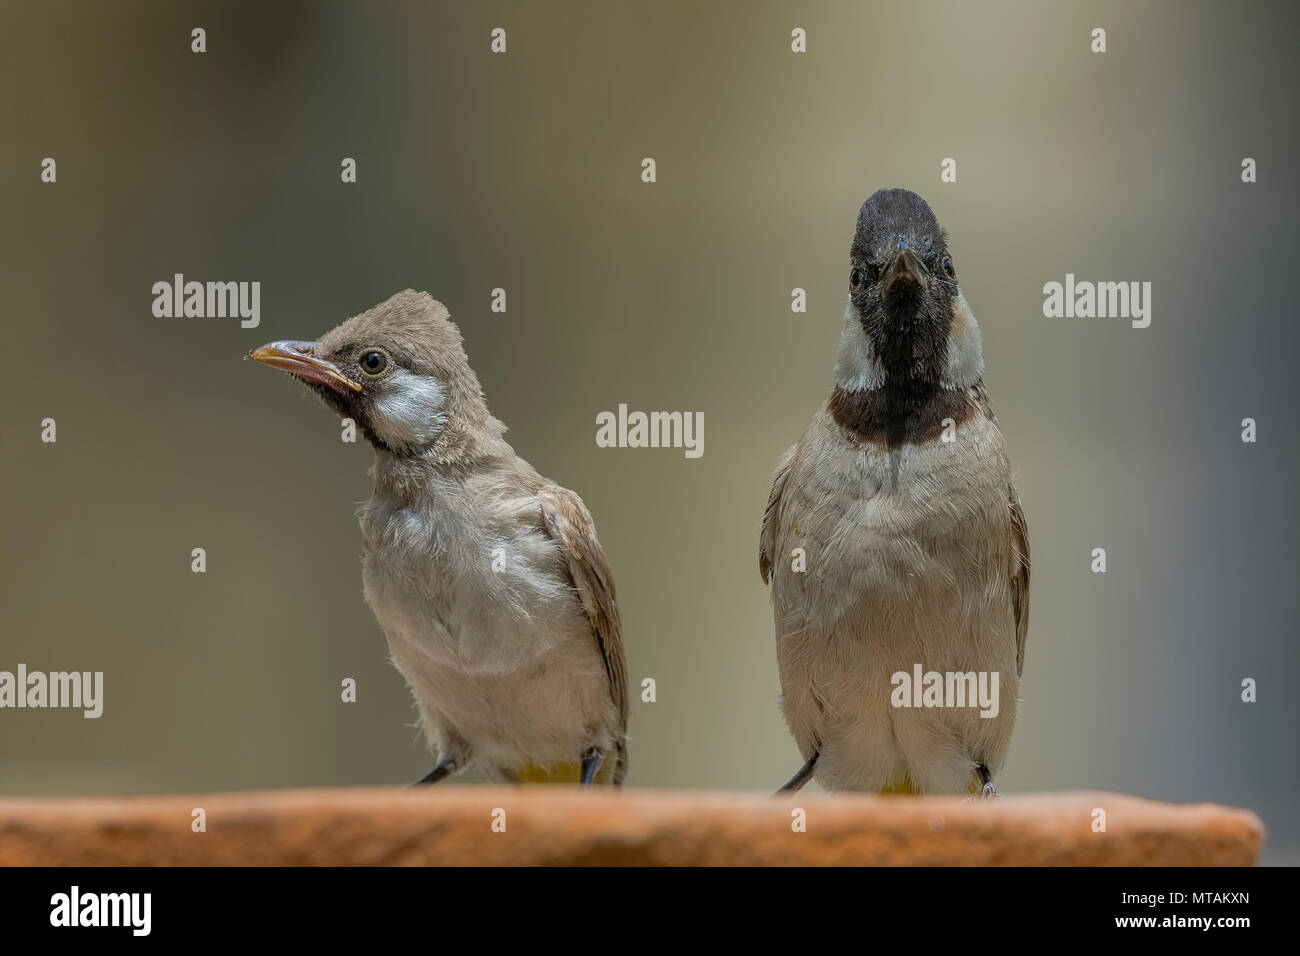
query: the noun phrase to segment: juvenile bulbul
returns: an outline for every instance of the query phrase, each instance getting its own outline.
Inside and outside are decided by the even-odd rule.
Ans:
[[[362,533],[364,594],[387,638],[391,656],[412,691],[424,733],[438,758],[421,783],[433,783],[470,766],[483,767],[493,779],[622,783],[626,768],[627,678],[613,579],[588,510],[578,495],[539,475],[504,439],[505,426],[491,415],[447,308],[426,294],[407,290],[334,328],[318,341],[279,341],[252,351],[253,359],[295,375],[340,415],[352,419],[374,448],[373,493],[358,513]]]
[[[759,565],[773,602],[783,713],[806,763],[781,790],[796,790],[814,776],[827,789],[919,793],[996,793],[992,779],[1004,762],[1016,717],[1028,619],[1029,555],[1027,529],[1004,444],[984,387],[981,333],[959,285],[947,238],[925,200],[908,190],[878,190],[862,205],[850,251],[847,302],[831,394],[800,439],[778,461],[761,527]],[[997,713],[973,700],[977,686],[997,689]],[[924,698],[913,677],[940,674],[939,692],[927,676]]]

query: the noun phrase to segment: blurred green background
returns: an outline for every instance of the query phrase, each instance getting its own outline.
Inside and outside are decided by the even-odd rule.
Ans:
[[[1300,863],[1297,545],[1295,390],[1297,229],[1296,10],[1284,4],[1130,3],[314,3],[6,2],[0,12],[0,201],[6,354],[0,399],[0,668],[104,670],[105,716],[93,721],[73,711],[0,711],[0,793],[103,794],[409,782],[429,768],[406,692],[362,597],[354,506],[368,495],[369,447],[339,442],[337,421],[283,376],[241,358],[265,340],[313,337],[402,288],[426,289],[451,308],[492,407],[525,459],[587,500],[616,573],[632,682],[656,678],[658,702],[631,704],[631,785],[772,789],[800,762],[779,714],[770,607],[757,570],[756,537],[772,467],[828,393],[845,292],[848,244],[860,202],[879,186],[906,186],[924,194],[949,232],[964,291],[983,327],[990,391],[1016,467],[1033,546],[1033,599],[1023,708],[1001,790],[1104,788],[1180,802],[1211,800],[1255,808],[1268,826],[1264,862]],[[704,412],[706,454],[596,448],[595,415],[619,405]],[[236,319],[154,319],[150,286],[179,272],[193,279],[262,282],[262,326],[243,330]],[[1070,272],[1081,279],[1152,281],[1153,323],[1043,318],[1041,286]],[[1109,573],[1089,573],[1092,548],[1107,548]],[[491,28],[507,29],[508,53],[489,53]],[[357,158],[359,182],[340,183],[341,158]],[[1240,702],[1243,677],[1259,680],[1259,703]],[[1092,27],[1108,30],[1108,53],[1090,53]],[[1245,156],[1259,161],[1259,183],[1239,181]],[[1258,419],[1258,444],[1239,441],[1245,416]],[[190,53],[191,28],[207,29],[207,53]],[[39,442],[44,417],[57,419],[58,444]],[[339,702],[342,678],[358,680],[358,702]],[[939,182],[942,158],[957,159],[957,183]],[[790,312],[792,288],[807,289],[808,313]],[[508,312],[489,311],[492,288],[507,289]],[[644,156],[657,159],[658,183],[640,182]],[[207,574],[190,572],[193,547],[207,549]],[[57,159],[57,184],[39,182],[45,156]],[[807,30],[808,53],[790,52],[792,28]]]

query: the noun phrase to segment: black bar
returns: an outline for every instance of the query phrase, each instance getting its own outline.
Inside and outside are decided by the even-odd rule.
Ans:
[[[203,943],[291,940],[297,944],[408,939],[431,952],[470,944],[476,936],[498,945],[611,946],[649,934],[667,945],[721,935],[731,942],[751,938],[767,944],[787,933],[813,941],[824,932],[871,949],[883,938],[911,935],[917,944],[962,938],[1002,949],[1009,939],[1056,941],[1103,936],[1183,940],[1195,934],[1228,944],[1244,931],[1285,926],[1280,911],[1295,881],[1294,870],[1276,869],[697,869],[672,871],[661,869],[394,869],[210,868],[146,869],[108,868],[0,868],[0,917],[6,944],[33,938],[75,940],[78,944],[149,939]],[[71,887],[77,886],[82,912],[99,908],[99,894],[149,893],[149,935],[136,936],[132,927],[52,926],[51,918],[70,914]],[[1166,925],[1164,920],[1245,920],[1245,925]],[[1124,919],[1154,920],[1154,925],[1118,925]],[[60,915],[57,893],[69,898]]]

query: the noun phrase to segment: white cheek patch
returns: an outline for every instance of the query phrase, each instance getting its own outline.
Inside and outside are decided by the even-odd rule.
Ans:
[[[418,375],[405,369],[399,369],[382,387],[381,391],[372,404],[371,428],[390,447],[395,449],[421,447],[432,443],[441,433],[446,425],[445,394],[441,384],[431,377]]]
[[[841,389],[852,392],[881,388],[885,381],[885,372],[870,340],[863,328],[857,311],[850,300],[846,306],[837,359],[834,372],[836,383]]]
[[[982,355],[982,336],[974,315],[961,293],[953,300],[952,321],[949,337],[947,363],[940,382],[945,388],[964,389],[973,386],[981,379],[984,371],[984,363]]]

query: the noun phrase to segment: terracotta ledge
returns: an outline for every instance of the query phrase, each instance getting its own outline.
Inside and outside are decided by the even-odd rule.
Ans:
[[[0,865],[458,865],[617,864],[658,865],[1083,865],[1244,866],[1254,863],[1264,830],[1253,812],[1208,804],[1171,805],[1105,792],[1040,793],[976,802],[954,797],[800,796],[777,800],[762,794],[644,790],[582,792],[563,786],[500,787],[446,786],[434,789],[322,789],[134,798],[0,799]],[[1093,832],[1093,808],[1106,810],[1106,833]],[[206,832],[191,831],[195,807],[206,810]],[[806,811],[806,832],[792,832],[792,810]],[[505,810],[505,833],[491,830],[495,809]]]

